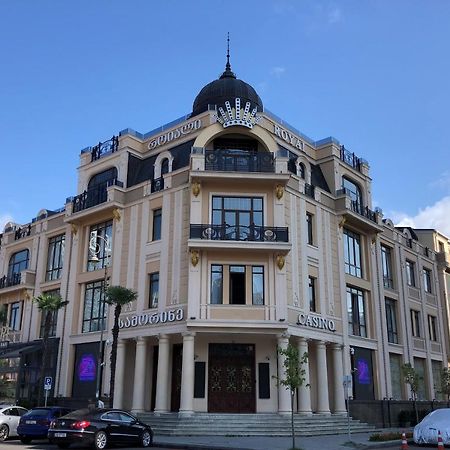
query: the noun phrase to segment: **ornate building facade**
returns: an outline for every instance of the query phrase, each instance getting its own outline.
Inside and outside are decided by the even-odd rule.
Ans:
[[[56,291],[70,303],[53,318],[54,353],[48,373],[53,379],[51,396],[89,401],[100,388],[102,397],[108,390],[112,314],[103,301],[105,284],[126,286],[138,292],[138,297],[121,315],[114,405],[137,411],[193,413],[198,412],[290,412],[290,393],[274,379],[282,373],[283,358],[277,351],[290,343],[309,355],[306,370],[308,387],[300,388],[294,407],[300,413],[345,413],[344,377],[350,376],[353,382],[349,394],[359,400],[411,397],[401,375],[401,365],[409,361],[423,377],[419,398],[437,398],[439,372],[448,360],[448,324],[445,298],[439,286],[443,260],[448,261],[448,239],[441,235],[445,248],[434,248],[417,230],[397,228],[373,207],[368,163],[331,138],[313,141],[265,109],[253,87],[235,77],[228,62],[221,77],[204,87],[194,100],[192,113],[145,135],[126,128],[116,137],[81,152],[78,173],[78,192],[58,211],[41,211],[29,225],[8,224],[2,235],[0,255],[0,303],[4,305],[2,370],[14,387],[16,398],[30,400],[35,396],[40,347],[41,315],[31,299],[43,292]],[[97,363],[104,348],[103,364]]]

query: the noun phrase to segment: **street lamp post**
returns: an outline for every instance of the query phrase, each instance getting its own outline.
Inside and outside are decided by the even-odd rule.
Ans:
[[[102,374],[102,369],[104,365],[104,355],[103,338],[105,326],[105,310],[106,304],[105,299],[108,276],[108,268],[110,261],[111,253],[110,240],[106,234],[104,237],[97,234],[97,231],[93,231],[90,236],[89,245],[89,261],[94,263],[99,262],[99,256],[102,252],[102,247],[99,242],[103,242],[103,257],[105,261],[104,266],[104,276],[103,295],[100,296],[100,308],[99,316],[100,336],[97,363],[96,392],[96,406],[100,406]]]

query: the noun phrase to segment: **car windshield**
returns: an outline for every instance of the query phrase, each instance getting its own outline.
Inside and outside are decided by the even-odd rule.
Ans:
[[[25,415],[34,416],[47,416],[50,410],[48,409],[35,409],[30,411]]]

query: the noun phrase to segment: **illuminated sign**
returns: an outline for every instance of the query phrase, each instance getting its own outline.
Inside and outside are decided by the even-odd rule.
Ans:
[[[82,355],[78,367],[78,376],[79,380],[84,382],[89,381],[94,381],[96,374],[96,359],[92,353]]]

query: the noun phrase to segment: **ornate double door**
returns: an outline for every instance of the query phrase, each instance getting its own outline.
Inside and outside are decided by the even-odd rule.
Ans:
[[[255,348],[253,344],[209,344],[208,396],[208,412],[243,413],[256,413],[255,400]]]

